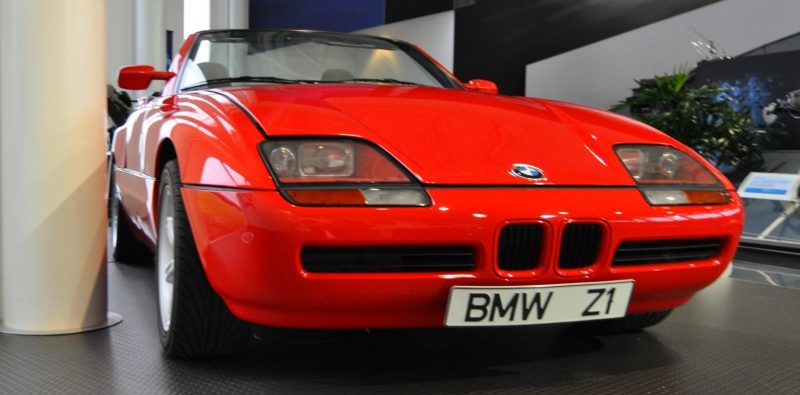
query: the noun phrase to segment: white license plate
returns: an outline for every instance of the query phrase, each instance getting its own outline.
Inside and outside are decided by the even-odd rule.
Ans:
[[[455,286],[450,291],[445,322],[445,326],[502,326],[573,322],[624,317],[635,284],[632,280],[618,281],[535,286],[512,286],[490,287]]]

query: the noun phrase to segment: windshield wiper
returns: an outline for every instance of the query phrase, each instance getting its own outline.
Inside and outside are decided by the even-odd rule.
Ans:
[[[316,80],[311,80],[291,79],[276,77],[246,76],[238,76],[240,77],[218,78],[212,79],[183,88],[183,90],[197,89],[207,87],[212,85],[229,83],[244,82],[269,83],[288,84],[298,84],[319,83],[322,81]]]
[[[391,78],[351,78],[353,79],[348,79],[336,81],[330,81],[340,83],[357,82],[368,82],[381,83],[392,84],[405,85],[420,86],[421,84],[413,82],[399,80]]]

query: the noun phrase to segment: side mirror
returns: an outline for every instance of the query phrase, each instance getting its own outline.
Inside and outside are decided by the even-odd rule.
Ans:
[[[498,94],[498,90],[497,86],[494,82],[487,80],[477,79],[473,79],[475,80],[470,80],[467,84],[463,84],[465,88],[471,91],[490,94]]]
[[[131,90],[140,90],[147,89],[150,84],[153,80],[168,80],[175,76],[175,73],[168,71],[156,71],[153,66],[145,65],[136,65],[132,66],[127,66],[120,69],[118,79],[118,86],[121,88]]]

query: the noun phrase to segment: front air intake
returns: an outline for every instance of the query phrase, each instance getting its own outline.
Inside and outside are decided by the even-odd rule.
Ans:
[[[541,224],[511,224],[502,229],[500,236],[498,247],[498,268],[509,271],[535,269],[539,264],[541,259],[544,230]]]
[[[301,257],[302,266],[307,272],[320,273],[374,273],[397,272],[458,272],[469,271],[474,268],[474,252],[472,247],[468,246],[397,246],[371,247],[307,247],[302,250]]]
[[[562,236],[559,258],[559,268],[566,269],[582,268],[592,265],[597,260],[603,236],[602,225],[595,223],[573,223],[567,225],[564,230]]]
[[[711,239],[695,239],[673,240],[645,241],[625,242],[620,244],[615,254],[612,265],[617,266],[627,266],[645,264],[657,264],[704,260],[718,256],[723,246],[723,239],[715,238]]]

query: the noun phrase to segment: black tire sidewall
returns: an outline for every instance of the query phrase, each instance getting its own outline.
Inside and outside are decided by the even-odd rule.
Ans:
[[[125,243],[129,243],[133,237],[129,231],[125,216],[125,213],[121,203],[119,194],[117,193],[116,180],[112,170],[112,174],[110,178],[109,203],[110,206],[109,213],[112,217],[109,221],[113,221],[115,216],[117,222],[116,229],[112,228],[109,241],[110,249],[110,258],[115,261],[125,260],[129,258]],[[112,238],[116,238],[116,242],[112,243]]]
[[[180,264],[179,253],[179,249],[174,247],[173,288],[173,295],[170,322],[170,326],[168,330],[164,330],[161,323],[161,310],[159,304],[157,310],[158,319],[157,323],[162,345],[165,349],[169,349],[173,343],[176,311],[176,305],[180,276],[177,275],[179,270],[178,265]],[[161,231],[161,223],[163,219],[161,213],[161,209],[165,196],[164,192],[165,188],[172,188],[172,199],[178,199],[176,194],[180,191],[175,191],[174,186],[178,185],[179,181],[176,176],[171,173],[170,166],[166,166],[161,174],[158,191],[158,209],[157,213],[158,217],[157,231]],[[154,260],[156,288],[156,302],[160,304],[160,290],[158,289],[159,275],[158,271],[159,267],[158,263],[161,238],[160,235],[157,240]],[[177,210],[177,202],[173,201],[174,208]],[[179,239],[176,233],[175,240]],[[177,228],[172,231],[177,232]]]

